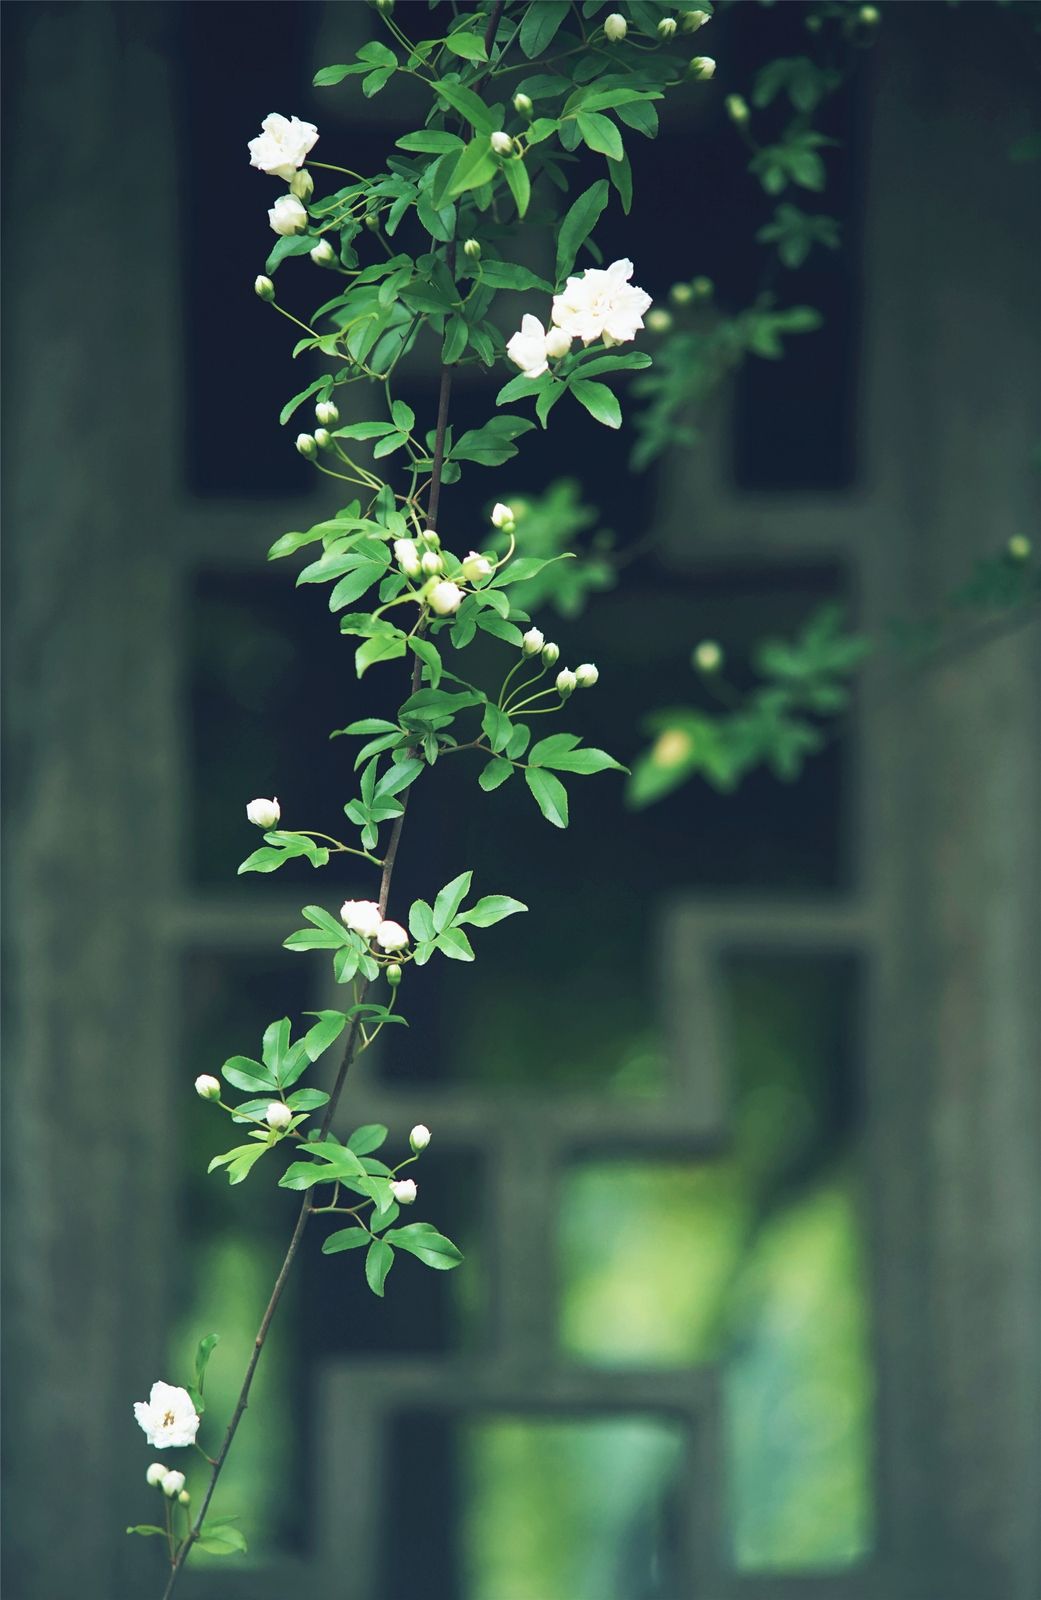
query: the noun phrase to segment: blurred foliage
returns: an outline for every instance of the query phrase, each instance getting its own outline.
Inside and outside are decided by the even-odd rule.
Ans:
[[[615,538],[610,530],[601,526],[599,512],[581,501],[581,487],[576,479],[558,479],[539,495],[505,495],[517,522],[517,539],[524,556],[546,561],[568,554],[574,557],[513,585],[512,593],[516,604],[533,615],[550,605],[563,617],[570,618],[582,613],[590,596],[613,587],[617,580],[614,560]]]

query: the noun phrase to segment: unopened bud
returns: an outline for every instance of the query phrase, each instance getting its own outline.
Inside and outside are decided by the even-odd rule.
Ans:
[[[187,1489],[182,1489],[178,1496],[178,1501],[181,1505],[186,1506],[190,1503],[190,1495]]]
[[[337,405],[331,401],[323,401],[316,404],[315,411],[317,421],[325,427],[334,426],[339,420],[340,416]]]
[[[336,253],[328,240],[324,238],[309,251],[310,258],[314,264],[323,267],[332,266],[336,260]]]
[[[277,797],[269,799],[261,798],[255,799],[248,803],[246,809],[247,820],[254,825],[266,830],[273,828],[280,819],[280,808]]]
[[[690,72],[697,78],[701,80],[709,80],[715,75],[716,63],[713,58],[705,56],[699,56],[692,59],[690,63]]]
[[[221,1089],[219,1081],[213,1076],[204,1074],[197,1077],[194,1085],[196,1094],[205,1100],[216,1101],[220,1099]]]
[[[292,1120],[292,1112],[289,1107],[282,1102],[270,1102],[265,1111],[265,1120],[270,1128],[276,1131],[284,1130]]]
[[[515,525],[515,514],[512,507],[503,503],[496,503],[493,507],[490,519],[493,525],[497,528],[507,532],[512,531]]]
[[[687,305],[694,297],[694,291],[690,283],[679,282],[672,285],[669,292],[669,297],[673,303],[679,306]]]
[[[513,106],[517,113],[523,116],[530,117],[533,109],[533,103],[529,96],[522,92],[517,92],[513,98]]]
[[[626,18],[619,13],[610,13],[603,23],[606,38],[612,42],[619,42],[625,38],[628,30]]]
[[[364,217],[363,222],[365,227],[371,231],[376,231],[379,226],[379,220],[377,214],[367,213]]]
[[[421,571],[428,576],[435,576],[441,573],[444,569],[443,559],[437,552],[429,550],[424,552],[421,558]]]
[[[479,260],[481,256],[481,245],[477,239],[471,237],[466,240],[463,246],[463,253],[468,259],[475,260]]]
[[[425,1125],[419,1124],[412,1128],[409,1137],[410,1146],[414,1153],[419,1153],[426,1149],[430,1142],[431,1136],[430,1131]]]
[[[543,646],[542,653],[543,663],[548,667],[555,665],[559,658],[560,652],[559,647],[556,643],[548,642]]]
[[[543,650],[545,641],[543,632],[536,627],[531,627],[522,637],[522,653],[529,656],[536,655]]]
[[[391,988],[395,988],[400,985],[402,977],[402,968],[396,963],[392,963],[385,968],[385,975],[388,983]]]
[[[395,0],[375,0],[376,8],[384,14],[389,14],[393,11]]]
[[[545,343],[546,355],[551,359],[558,359],[566,355],[570,349],[573,336],[561,328],[555,326],[550,328],[546,336]]]
[[[149,1466],[146,1473],[146,1481],[149,1486],[154,1487],[160,1486],[168,1470],[164,1464],[156,1462]]]
[[[313,435],[306,433],[302,433],[297,436],[296,443],[296,450],[306,459],[313,460],[317,454],[317,445]]]
[[[490,136],[490,144],[493,151],[497,154],[503,156],[511,154],[513,147],[513,141],[509,134],[502,131],[495,131]]]
[[[313,176],[305,167],[295,172],[289,183],[290,192],[299,199],[305,202],[311,198],[314,190],[314,183]]]
[[[711,20],[710,14],[701,9],[698,9],[683,13],[682,19],[683,31],[688,32],[697,31]]]
[[[690,287],[695,298],[708,299],[714,295],[714,282],[706,276],[698,276],[693,279]]]
[[[561,696],[567,698],[575,689],[577,685],[577,678],[575,673],[569,669],[562,669],[558,674],[555,681],[556,687]]]
[[[677,32],[677,20],[673,17],[664,17],[657,23],[657,31],[662,38],[667,39],[672,37]]]
[[[418,1191],[416,1182],[410,1179],[392,1181],[390,1187],[395,1200],[400,1205],[408,1205],[415,1202]]]
[[[668,310],[663,308],[654,308],[647,313],[645,320],[647,328],[651,331],[657,333],[667,332],[672,327],[672,317]]]
[[[271,279],[264,275],[258,275],[255,279],[254,288],[256,295],[263,300],[269,302],[275,300],[275,287]]]
[[[426,528],[421,535],[421,540],[425,547],[434,550],[439,550],[441,547],[441,541],[437,531],[431,528]]]
[[[574,675],[577,685],[583,688],[592,687],[597,683],[599,676],[597,667],[591,663],[583,663],[576,668]]]
[[[877,7],[873,5],[867,4],[860,7],[858,11],[858,19],[864,26],[873,27],[879,23],[880,19],[880,14]]]
[[[1017,562],[1026,562],[1032,554],[1032,543],[1025,535],[1018,534],[1010,537],[1006,546],[1008,557]]]
[[[165,1473],[160,1485],[164,1494],[171,1498],[178,1496],[185,1485],[185,1474],[179,1471],[173,1470]]]
[[[432,586],[426,596],[427,603],[436,614],[442,616],[450,615],[457,611],[464,598],[464,592],[453,581],[443,580]]]
[[[735,125],[742,126],[749,121],[750,113],[748,105],[742,96],[732,93],[725,98],[725,107],[727,114]]]
[[[391,920],[383,920],[376,934],[376,942],[383,950],[392,951],[405,948],[408,943],[408,932],[399,924]]]
[[[490,561],[483,555],[477,552],[471,551],[461,564],[462,574],[467,583],[473,585],[483,579],[490,578],[494,570]]]
[[[331,435],[328,430],[323,427],[315,428],[313,437],[319,449],[325,450],[331,448],[333,442]]]
[[[699,672],[708,675],[716,674],[723,665],[723,651],[717,642],[709,639],[701,641],[694,650],[692,659],[694,665]]]
[[[394,555],[402,571],[409,577],[418,577],[422,569],[420,557],[415,541],[407,539],[399,539],[394,541],[393,547]]]

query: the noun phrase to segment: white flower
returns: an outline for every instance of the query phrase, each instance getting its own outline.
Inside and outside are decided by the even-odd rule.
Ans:
[[[700,56],[692,59],[690,66],[692,73],[700,79],[707,80],[714,76],[717,64],[713,58],[705,56]]]
[[[540,320],[531,314],[525,314],[522,319],[521,327],[508,342],[506,348],[509,359],[522,370],[526,378],[537,378],[548,370],[546,330]]]
[[[565,698],[573,692],[577,685],[577,678],[575,673],[569,669],[562,669],[558,674],[555,681],[558,692]]]
[[[265,1113],[265,1120],[271,1129],[278,1131],[286,1128],[292,1120],[293,1113],[289,1107],[282,1102],[270,1102],[267,1107]]]
[[[583,663],[576,668],[574,676],[579,687],[592,687],[597,683],[599,675],[597,667],[591,663]]]
[[[195,1093],[205,1100],[219,1100],[221,1092],[220,1082],[212,1075],[200,1075],[195,1080]]]
[[[416,1199],[418,1190],[416,1182],[410,1179],[392,1181],[390,1187],[395,1200],[401,1205],[413,1204]]]
[[[498,529],[510,531],[515,524],[515,514],[511,506],[500,502],[493,506],[490,519],[493,525]]]
[[[405,947],[408,943],[408,935],[405,929],[399,924],[390,920],[383,920],[376,934],[376,941],[381,948],[388,951],[398,950]]]
[[[344,901],[340,911],[340,916],[346,927],[368,941],[375,937],[383,921],[381,909],[377,903],[369,901],[349,901]]]
[[[416,544],[413,540],[402,538],[394,541],[393,546],[394,555],[402,571],[409,577],[417,577],[421,570],[421,560]]]
[[[467,583],[476,584],[479,580],[490,577],[494,570],[492,564],[484,555],[471,550],[461,564],[462,574]]]
[[[161,1482],[161,1487],[164,1494],[171,1498],[178,1497],[185,1487],[185,1477],[184,1473],[174,1470],[166,1473]]]
[[[248,821],[265,830],[273,828],[280,819],[280,807],[277,798],[268,799],[259,797],[249,802],[246,808],[246,812]]]
[[[433,586],[426,598],[431,609],[439,615],[443,616],[451,614],[457,611],[464,597],[464,591],[451,581],[443,580]]]
[[[317,453],[317,442],[311,434],[305,432],[298,435],[295,441],[295,446],[298,452],[306,459],[314,459]]]
[[[288,118],[273,112],[262,121],[262,133],[249,142],[251,165],[274,176],[290,180],[303,163],[319,137],[316,126],[295,117]]]
[[[189,1445],[194,1442],[200,1419],[186,1390],[158,1381],[153,1384],[148,1402],[137,1402],[134,1406],[135,1417],[151,1444],[159,1448],[175,1448]],[[183,1486],[183,1478],[178,1488]]]
[[[500,155],[509,155],[513,148],[513,140],[507,133],[500,131],[491,133],[490,144],[494,152]]]
[[[422,572],[429,577],[436,576],[444,570],[444,561],[438,552],[434,550],[425,550],[421,557],[420,563]]]
[[[295,196],[287,194],[280,197],[268,211],[269,224],[274,232],[282,236],[295,235],[306,231],[308,216],[305,207]]]
[[[609,345],[630,341],[643,325],[643,314],[651,306],[651,297],[630,282],[634,268],[631,261],[622,258],[605,269],[588,268],[582,275],[568,278],[563,292],[554,297],[552,314],[553,322],[571,336],[579,338],[587,345],[600,337]]]
[[[545,640],[543,632],[535,626],[522,635],[522,650],[525,655],[536,655],[542,650]]]
[[[149,1486],[154,1487],[158,1487],[169,1470],[164,1463],[156,1462],[149,1466],[146,1473],[146,1481]]]
[[[711,20],[710,14],[703,10],[699,9],[683,13],[683,28],[686,33],[696,31]]]
[[[314,264],[321,266],[330,266],[336,261],[335,251],[327,239],[323,238],[309,252],[310,258]]]
[[[331,401],[321,401],[316,404],[315,411],[317,423],[327,427],[335,425],[339,420],[340,415],[337,405]]]
[[[570,349],[572,341],[572,335],[559,327],[551,327],[546,335],[545,344],[545,351],[548,358],[553,359],[558,359],[566,355]]]
[[[620,13],[610,13],[603,23],[605,35],[610,42],[619,42],[625,38],[628,30],[627,21]]]
[[[425,1125],[420,1124],[412,1128],[409,1137],[410,1148],[416,1153],[423,1151],[429,1144],[431,1136],[430,1131]]]

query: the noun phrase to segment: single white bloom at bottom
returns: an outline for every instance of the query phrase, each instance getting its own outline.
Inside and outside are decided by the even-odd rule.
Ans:
[[[412,1204],[416,1200],[418,1189],[416,1182],[411,1179],[392,1181],[391,1188],[394,1198],[400,1205]]]
[[[134,1403],[135,1418],[145,1433],[149,1443],[158,1448],[174,1448],[187,1446],[194,1443],[200,1420],[190,1397],[185,1389],[159,1381],[153,1384],[148,1401]]]

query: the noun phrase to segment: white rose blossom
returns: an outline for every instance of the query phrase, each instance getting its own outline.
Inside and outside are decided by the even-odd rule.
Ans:
[[[305,207],[295,196],[286,194],[280,197],[268,211],[269,222],[273,231],[280,236],[289,236],[302,233],[306,230],[308,217]]]
[[[251,165],[271,175],[290,180],[303,163],[319,137],[317,127],[296,117],[287,118],[277,113],[271,113],[262,121],[262,133],[249,142]]]
[[[395,1200],[401,1205],[412,1204],[417,1199],[418,1187],[415,1181],[410,1179],[392,1181],[390,1187]]]
[[[164,1449],[188,1446],[194,1443],[200,1420],[186,1389],[158,1381],[153,1384],[148,1401],[134,1403],[135,1418],[145,1433],[151,1445]],[[183,1479],[178,1488],[183,1487]]]
[[[572,335],[559,327],[551,327],[546,334],[545,349],[548,358],[556,360],[566,355],[570,349],[572,341]]]
[[[246,811],[248,821],[256,826],[266,830],[273,828],[280,819],[280,807],[277,797],[270,799],[258,797],[247,804]]]
[[[607,346],[630,341],[643,326],[643,315],[651,305],[651,297],[630,282],[634,268],[631,260],[622,258],[605,269],[590,268],[579,276],[568,277],[564,290],[553,298],[552,321],[566,333],[588,345],[600,337]]]
[[[509,359],[522,370],[524,376],[533,379],[539,377],[548,370],[547,346],[547,333],[540,320],[530,313],[522,317],[521,327],[508,342],[506,348]]]
[[[388,951],[398,950],[405,947],[408,943],[408,932],[399,924],[390,920],[383,920],[376,934],[376,941],[381,948]]]
[[[468,584],[475,584],[480,580],[490,577],[494,570],[492,564],[484,555],[471,550],[461,564],[462,575]]]
[[[340,916],[346,927],[369,941],[376,936],[383,921],[383,916],[378,904],[370,901],[346,901],[341,907]]]

